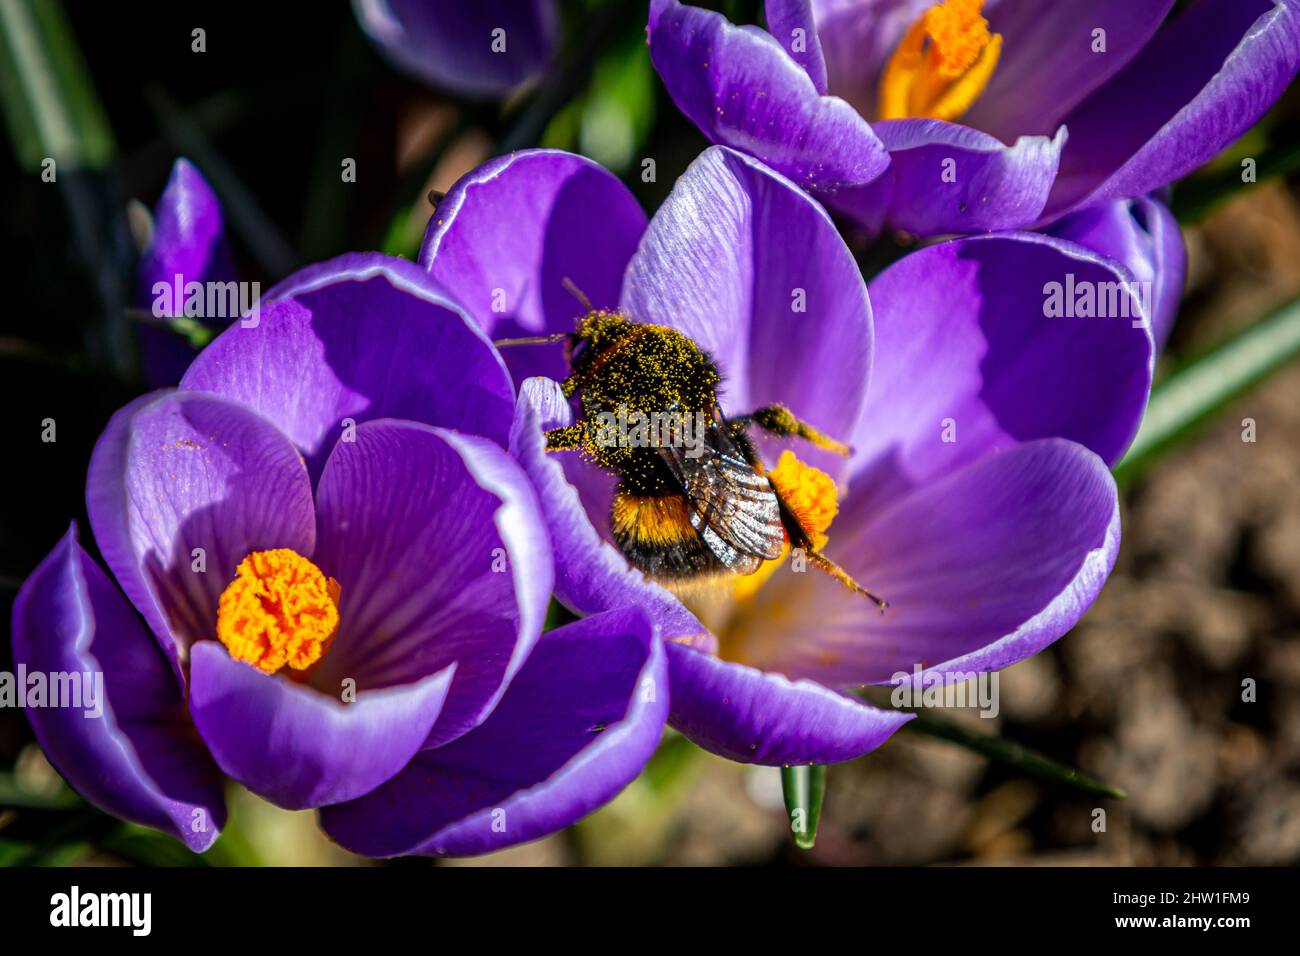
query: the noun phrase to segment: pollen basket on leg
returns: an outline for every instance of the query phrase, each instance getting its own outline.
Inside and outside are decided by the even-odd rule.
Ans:
[[[825,533],[838,513],[838,492],[833,479],[823,472],[799,460],[793,452],[787,450],[782,452],[776,467],[769,471],[768,478],[799,521],[817,549],[824,547],[828,540]]]
[[[297,671],[308,669],[323,657],[339,625],[339,584],[306,559],[289,548],[251,552],[237,567],[236,577],[220,596],[218,607],[217,636],[231,655],[271,675],[286,666]]]
[[[833,479],[820,470],[801,461],[793,452],[787,450],[782,452],[777,465],[767,472],[767,478],[793,513],[816,550],[824,548],[829,540],[826,533],[838,512],[838,491]],[[789,555],[788,544],[781,557],[764,563],[757,571],[747,576],[737,578],[733,584],[733,596],[739,600],[745,600],[754,596],[772,576]]]

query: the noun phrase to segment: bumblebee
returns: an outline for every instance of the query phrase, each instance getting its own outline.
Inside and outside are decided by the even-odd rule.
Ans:
[[[619,478],[610,514],[611,534],[627,561],[653,579],[674,582],[726,573],[750,575],[766,561],[781,557],[786,544],[803,551],[808,561],[884,609],[887,605],[814,547],[812,536],[771,481],[749,432],[754,426],[775,436],[798,437],[831,452],[847,455],[851,449],[800,420],[782,405],[768,405],[736,418],[722,415],[717,395],[720,376],[714,361],[687,336],[670,327],[635,323],[621,312],[594,308],[571,284],[566,283],[587,309],[573,333],[497,341],[500,346],[564,342],[571,374],[560,384],[565,398],[579,397],[583,415],[577,422],[545,432],[547,452],[579,451]]]

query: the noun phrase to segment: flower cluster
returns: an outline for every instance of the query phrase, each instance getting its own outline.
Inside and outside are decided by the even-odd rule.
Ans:
[[[668,0],[652,0],[648,38],[653,62],[675,102],[710,140],[754,155],[869,231],[883,226],[923,236],[1019,228],[1053,221],[1073,210],[1145,195],[1194,170],[1246,131],[1282,93],[1300,67],[1300,5],[1294,0],[1200,0],[1172,17],[1173,0],[1029,0],[986,4],[975,0],[765,0],[769,33],[733,26],[721,15]]]
[[[1135,437],[1184,283],[1185,249],[1169,210],[1150,194],[1204,161],[1246,129],[1281,92],[1300,62],[1297,0],[1202,0],[1167,22],[1171,0],[1078,3],[959,0],[767,0],[768,34],[673,0],[652,0],[648,33],[652,61],[680,109],[712,140],[650,219],[617,177],[578,154],[535,148],[496,158],[462,178],[435,209],[417,263],[376,254],[351,254],[298,271],[261,299],[257,322],[234,322],[189,362],[157,331],[144,344],[161,389],[134,400],[110,420],[91,457],[85,500],[101,567],[71,529],[24,584],[14,607],[14,659],[30,670],[103,672],[106,698],[101,720],[54,708],[29,713],[44,752],[73,786],[102,809],[208,849],[225,823],[225,778],[289,809],[319,808],[322,828],[343,846],[371,856],[476,854],[548,834],[602,805],[638,774],[668,726],[730,760],[778,766],[845,761],[875,749],[910,718],[848,693],[861,685],[998,670],[1035,653],[1070,630],[1096,598],[1117,558],[1121,514],[1111,469]],[[587,310],[680,333],[716,366],[723,417],[780,405],[817,443],[772,434],[755,440],[756,462],[836,568],[887,600],[885,611],[786,550],[751,574],[670,588],[632,567],[619,547],[616,478],[589,457],[548,447],[547,433],[579,421],[566,349],[545,340],[498,351],[494,339],[568,337]],[[555,37],[551,3],[449,5],[358,2],[367,33],[405,70],[485,96],[510,90],[545,66]],[[196,169],[181,160],[161,200],[138,280],[233,278],[219,202]],[[912,250],[867,281],[828,209],[869,233],[966,234]],[[466,39],[505,21],[515,54],[496,61]],[[1050,307],[1050,290],[1088,290],[1088,309]],[[545,630],[553,596],[580,620]]]

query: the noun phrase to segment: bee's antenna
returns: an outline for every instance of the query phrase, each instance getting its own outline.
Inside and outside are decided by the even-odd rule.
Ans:
[[[568,276],[562,277],[562,284],[567,291],[574,296],[585,309],[589,312],[595,311],[593,304],[590,300],[577,286]]]
[[[571,333],[556,333],[550,335],[496,340],[492,344],[498,348],[515,346],[551,344],[573,338]]]

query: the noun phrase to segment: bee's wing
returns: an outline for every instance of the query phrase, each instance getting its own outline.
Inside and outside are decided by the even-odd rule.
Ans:
[[[695,457],[689,456],[686,448],[676,445],[661,447],[660,451],[692,506],[691,523],[709,548],[727,567],[748,572],[756,569],[759,562],[753,559],[779,558],[785,542],[778,499],[767,478],[755,470],[737,444],[720,424],[712,421],[705,430],[704,439]]]

